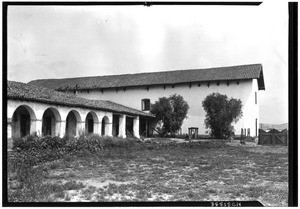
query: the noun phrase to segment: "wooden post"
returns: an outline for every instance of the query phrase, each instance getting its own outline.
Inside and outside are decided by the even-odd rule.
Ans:
[[[245,144],[244,135],[245,134],[246,136],[246,129],[241,128],[241,135],[240,140],[240,144]]]

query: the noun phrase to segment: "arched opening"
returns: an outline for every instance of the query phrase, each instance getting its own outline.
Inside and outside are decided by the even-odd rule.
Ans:
[[[47,108],[43,115],[42,121],[43,119],[42,126],[42,132],[43,136],[49,135],[51,136],[55,136],[59,135],[60,122],[59,122],[61,119],[59,112],[56,109],[52,108]]]
[[[81,121],[80,118],[79,113],[77,111],[73,110],[72,111],[71,110],[67,116],[66,123],[66,130],[65,132],[67,137],[74,137],[79,135],[79,132],[77,123]]]
[[[97,128],[98,120],[97,115],[93,112],[89,112],[87,115],[85,122],[85,134],[91,134],[96,133],[98,132]]]
[[[101,133],[101,135],[105,136],[103,135],[108,135],[109,125],[109,120],[107,116],[104,116],[102,120]]]
[[[86,134],[90,134],[94,133],[94,120],[92,115],[90,114],[92,113],[88,113],[88,114],[85,121],[85,132]]]
[[[12,118],[12,138],[15,139],[21,138],[34,132],[35,131],[34,122],[31,122],[36,119],[36,117],[33,110],[29,107],[24,105],[21,106],[19,106],[15,111]]]

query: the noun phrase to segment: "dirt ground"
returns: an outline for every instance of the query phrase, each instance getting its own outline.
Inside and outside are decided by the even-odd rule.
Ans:
[[[137,158],[124,160],[120,159],[110,160],[106,163],[92,162],[88,165],[83,162],[79,168],[73,167],[66,169],[62,168],[53,170],[49,176],[58,180],[63,180],[71,174],[73,180],[82,182],[87,187],[80,190],[71,190],[67,191],[68,201],[176,201],[180,200],[187,201],[248,200],[259,200],[266,206],[287,206],[287,147],[269,147],[250,145],[243,146],[239,144],[228,143],[232,146],[219,150],[203,150],[199,151],[195,150],[189,153],[180,153],[179,149],[176,153],[174,151],[162,152],[155,151],[142,154]],[[65,197],[60,200],[65,202]]]
[[[158,149],[136,150],[130,152],[118,150],[108,151],[91,156],[62,159],[43,165],[48,172],[44,178],[44,182],[58,185],[62,185],[63,189],[51,195],[46,201],[78,202],[109,202],[120,201],[124,202],[133,201],[227,201],[259,200],[264,206],[287,206],[288,186],[288,156],[287,147],[279,146],[263,146],[247,143],[241,146],[239,141],[228,142],[228,146],[219,148],[211,147],[206,148],[180,147],[174,147]],[[72,181],[75,186],[68,186]],[[183,139],[178,142],[185,143]]]

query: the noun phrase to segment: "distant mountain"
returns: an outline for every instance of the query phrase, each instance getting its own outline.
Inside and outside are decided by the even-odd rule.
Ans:
[[[274,129],[281,130],[288,129],[288,123],[276,124],[272,124],[260,123],[259,126],[259,128],[265,130]]]

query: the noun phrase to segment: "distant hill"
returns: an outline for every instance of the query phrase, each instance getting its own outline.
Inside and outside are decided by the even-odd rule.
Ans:
[[[288,123],[276,124],[272,124],[260,123],[259,126],[259,128],[264,130],[273,129],[273,128],[279,130],[289,129],[288,128]]]

